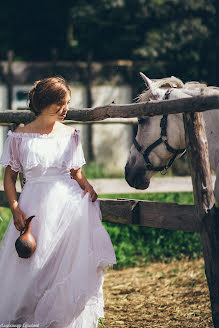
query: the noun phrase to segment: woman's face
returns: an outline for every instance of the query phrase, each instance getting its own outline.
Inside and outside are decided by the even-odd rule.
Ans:
[[[69,93],[66,93],[66,95],[62,104],[63,105],[53,104],[49,106],[43,110],[42,115],[46,115],[52,118],[57,121],[63,121],[66,116],[68,110],[68,106],[70,102],[70,98],[71,100]]]

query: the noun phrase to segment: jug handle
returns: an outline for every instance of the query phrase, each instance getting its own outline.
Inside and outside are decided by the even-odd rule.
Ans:
[[[29,224],[33,218],[34,217],[36,216],[34,215],[32,216],[31,216],[28,218],[27,219],[25,223],[25,225],[24,229],[20,231],[20,236],[24,233],[25,233],[27,229]]]

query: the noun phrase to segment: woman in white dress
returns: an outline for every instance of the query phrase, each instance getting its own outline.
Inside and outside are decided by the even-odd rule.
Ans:
[[[64,79],[55,77],[41,80],[36,82],[29,94],[29,106],[36,116],[35,120],[23,127],[19,127],[13,132],[9,130],[0,163],[5,168],[4,185],[5,192],[13,215],[0,245],[0,324],[9,324],[16,327],[25,327],[56,328],[93,328],[98,326],[98,318],[104,317],[104,304],[103,291],[104,269],[110,264],[116,264],[116,258],[110,238],[101,221],[101,214],[96,193],[85,177],[81,169],[85,161],[78,130],[68,127],[61,123],[66,115],[71,94],[70,89]],[[31,232],[37,243],[36,250],[30,258],[19,258],[15,248],[15,242],[25,227],[25,220],[31,215],[35,215],[31,222]],[[16,194],[16,181],[18,173],[22,171],[25,183],[18,201]]]

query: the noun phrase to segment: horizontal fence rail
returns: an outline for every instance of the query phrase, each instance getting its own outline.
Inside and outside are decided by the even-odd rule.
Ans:
[[[181,230],[187,232],[199,232],[200,230],[199,222],[196,220],[195,211],[195,205],[181,205],[174,203],[166,203],[160,202],[146,201],[127,199],[119,199],[115,200],[105,199],[100,199],[100,205],[103,217],[103,221],[112,223],[131,224],[150,227],[167,229],[170,230]]]
[[[103,220],[105,222],[124,224],[131,224],[150,227],[167,229],[170,230],[181,230],[187,232],[199,232],[200,228],[199,223],[196,219],[195,214],[195,205],[181,205],[174,203],[167,203],[126,199],[119,199],[115,200],[105,199],[100,199],[100,204]],[[0,191],[0,207],[9,207],[4,191]],[[17,199],[20,196],[20,192],[17,192]]]
[[[129,118],[170,114],[194,112],[201,112],[209,110],[219,109],[219,96],[213,95],[215,96],[201,96],[169,100],[155,101],[127,104],[111,104],[94,108],[76,109],[70,109],[67,113],[66,120],[70,120],[88,122],[92,121],[93,122],[103,120],[110,118]],[[5,110],[0,112],[0,123],[17,123],[17,124],[31,121],[35,118],[34,114],[28,110],[22,110]]]

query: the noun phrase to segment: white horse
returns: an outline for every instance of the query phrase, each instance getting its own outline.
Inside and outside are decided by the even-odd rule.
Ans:
[[[125,168],[125,178],[129,185],[137,189],[148,189],[150,182],[150,178],[159,171],[166,170],[172,163],[174,159],[182,156],[186,146],[185,141],[184,126],[182,114],[171,114],[166,116],[143,117],[138,119],[138,131],[134,143],[131,147],[129,156]],[[138,102],[152,101],[166,99],[174,99],[204,95],[219,95],[219,88],[215,87],[208,87],[204,84],[196,82],[189,82],[184,84],[180,79],[173,77],[156,80],[151,80],[142,73],[140,73],[145,83],[147,88],[138,98]],[[216,173],[216,180],[214,189],[215,199],[219,205],[219,110],[211,110],[203,113],[208,144],[210,166]]]

